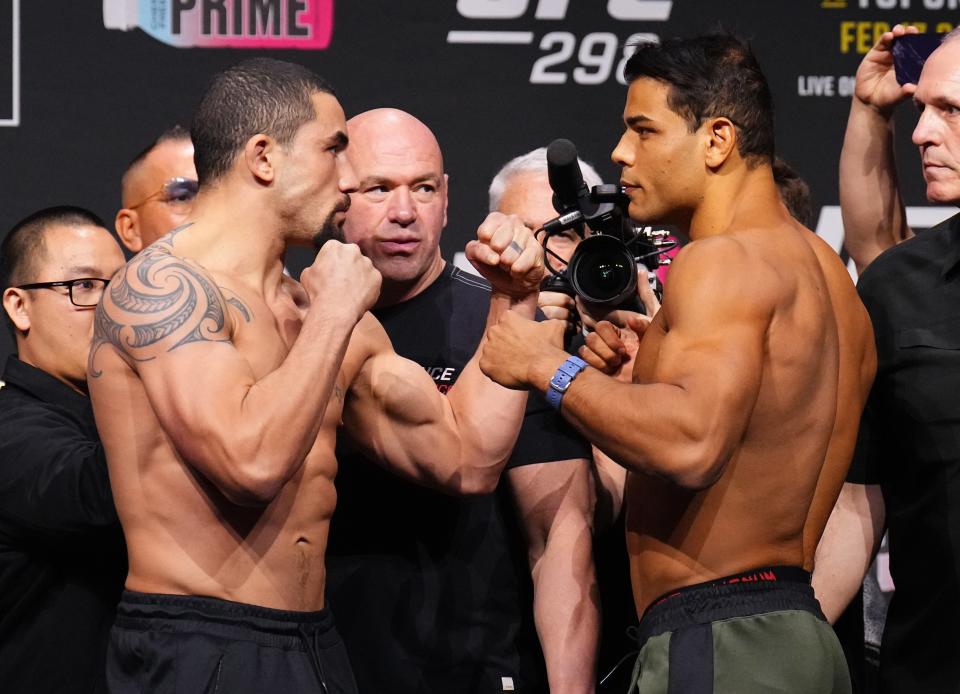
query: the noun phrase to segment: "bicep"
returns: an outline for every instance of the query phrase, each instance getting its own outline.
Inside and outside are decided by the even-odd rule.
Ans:
[[[343,415],[343,422],[352,439],[376,460],[389,463],[401,472],[419,478],[415,462],[417,451],[426,446],[438,446],[445,450],[449,441],[437,433],[446,430],[430,426],[440,422],[449,422],[451,432],[454,427],[451,409],[424,368],[414,362],[396,354],[382,329],[375,334],[364,337],[367,354],[346,396]]]

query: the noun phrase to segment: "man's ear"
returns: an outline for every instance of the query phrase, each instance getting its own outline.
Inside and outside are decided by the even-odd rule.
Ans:
[[[710,119],[702,126],[706,138],[705,163],[712,169],[718,169],[727,161],[733,152],[737,150],[739,134],[733,122],[724,116]]]
[[[275,140],[270,136],[263,133],[259,133],[248,139],[242,154],[243,161],[248,171],[260,182],[266,184],[272,183],[276,177],[275,160],[279,149]]]
[[[449,177],[446,173],[443,175],[444,185],[444,199],[443,222],[442,228],[445,228],[447,224],[447,211],[449,200]]]
[[[26,333],[30,327],[30,317],[26,302],[25,290],[10,287],[4,290],[3,295],[3,307],[9,317],[18,331]]]
[[[143,242],[140,233],[138,215],[136,211],[128,208],[124,208],[119,210],[115,218],[115,229],[119,238],[125,247],[133,253],[138,253],[143,247]]]

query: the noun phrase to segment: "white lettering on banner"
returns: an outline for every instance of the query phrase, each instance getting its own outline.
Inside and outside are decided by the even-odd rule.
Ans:
[[[622,21],[667,21],[672,10],[673,0],[608,0],[607,11],[611,18]],[[471,19],[517,19],[525,14],[530,4],[529,0],[457,0],[457,10],[461,16]],[[535,15],[536,19],[551,20],[561,20],[566,18],[570,0],[537,0]]]
[[[798,76],[798,96],[834,96],[836,92],[835,87],[835,78],[832,76]]]
[[[851,75],[831,76],[802,75],[797,78],[798,89],[797,94],[802,97],[848,97],[853,95],[857,80]]]
[[[457,0],[457,10],[461,16],[472,19],[507,19],[520,18],[526,11],[529,0]]]
[[[566,31],[552,31],[544,34],[539,41],[539,48],[547,53],[535,61],[531,68],[529,81],[534,84],[566,84],[570,79],[577,84],[588,85],[604,84],[613,76],[624,85],[623,68],[639,43],[659,43],[659,35],[648,32],[633,33],[622,42],[617,34],[609,32],[593,32],[581,37]],[[566,19],[571,0],[457,0],[457,11],[463,17],[476,20],[515,20],[524,17],[531,7],[535,7],[534,19],[544,21]],[[612,19],[624,22],[651,21],[667,21],[672,10],[673,0],[608,0],[607,11]],[[493,31],[485,29],[480,31],[450,30],[447,36],[448,44],[529,44],[534,42],[534,33],[509,29]]]
[[[670,15],[673,3],[668,0],[608,0],[608,11],[611,17],[623,21],[666,21]]]
[[[932,10],[956,10],[960,5],[960,0],[916,0],[884,0],[858,0],[858,9],[898,10],[907,10],[921,5],[923,9]],[[840,3],[831,3],[832,6]]]
[[[595,32],[586,35],[581,42],[578,54],[578,66],[572,69],[573,81],[579,84],[588,85],[600,84],[606,81],[614,70],[614,61],[617,57],[618,48],[621,44],[616,35],[606,32]],[[550,68],[562,65],[573,56],[577,41],[576,36],[569,32],[548,32],[542,39],[540,43],[541,50],[554,50],[535,62],[530,73],[530,82],[534,84],[565,84],[569,74],[564,70],[551,71]],[[659,38],[656,34],[639,33],[630,36],[623,46],[619,61],[616,67],[616,78],[622,84],[626,84],[623,75],[624,65],[640,43],[659,43]]]
[[[20,0],[11,0],[11,25],[9,29],[11,38],[10,53],[0,56],[0,66],[5,61],[9,60],[11,79],[11,88],[9,108],[3,108],[0,112],[0,127],[16,127],[20,125],[20,13]],[[0,27],[1,31],[7,27]]]

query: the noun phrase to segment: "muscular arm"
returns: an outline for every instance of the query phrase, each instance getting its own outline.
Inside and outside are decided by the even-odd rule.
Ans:
[[[844,244],[860,273],[884,250],[913,235],[906,221],[904,206],[899,191],[894,153],[893,113],[897,104],[913,93],[915,85],[900,86],[896,81],[892,53],[893,39],[918,30],[897,25],[891,32],[886,32],[864,58],[857,70],[855,92],[852,102],[840,160],[840,197],[845,237]]]
[[[224,297],[209,273],[195,264],[160,250],[136,258],[115,277],[97,312],[89,377],[98,378],[101,350],[115,349],[140,377],[156,418],[180,456],[217,486],[232,502],[246,504],[268,503],[297,470],[314,444],[350,335],[358,315],[350,303],[316,301],[305,316],[300,334],[279,367],[259,379],[233,342],[237,321],[245,321],[250,312],[245,308],[234,318]],[[344,252],[331,247],[320,252],[329,255]]]
[[[879,547],[885,524],[885,506],[879,485],[865,485],[845,483],[817,548],[812,582],[817,597],[828,620],[832,623],[836,621],[859,590]]]
[[[657,321],[666,319],[670,331],[663,337],[650,383],[624,383],[589,368],[573,381],[563,400],[563,414],[596,446],[627,469],[662,476],[683,487],[702,488],[715,481],[739,444],[751,416],[759,390],[766,336],[774,305],[768,268],[746,264],[746,252],[738,242],[723,237],[702,240],[687,247],[677,258]],[[528,368],[530,383],[542,391],[566,355],[561,351],[542,350]],[[731,271],[738,281],[730,282]],[[644,359],[642,347],[637,359]]]
[[[852,103],[840,161],[840,198],[845,237],[844,244],[856,264],[858,272],[862,272],[878,255],[888,248],[914,235],[907,223],[904,205],[900,195],[894,156],[894,132],[892,116],[881,113],[855,98]]]
[[[507,472],[528,542],[528,553],[534,586],[534,617],[546,664],[550,691],[556,694],[593,692],[599,624],[598,595],[592,550],[593,488],[589,461],[583,458],[517,467]]]
[[[526,403],[526,392],[504,389],[482,374],[475,355],[467,364],[454,386],[445,397],[440,394],[432,380],[420,366],[395,354],[380,325],[362,324],[365,338],[373,344],[371,357],[367,359],[350,389],[344,411],[344,423],[354,440],[376,459],[383,461],[402,474],[425,484],[460,494],[488,493],[494,489],[516,439]],[[518,302],[500,294],[493,294],[487,324],[494,325],[504,312],[511,311],[532,319],[536,309],[536,295]],[[477,350],[482,351],[485,336]]]

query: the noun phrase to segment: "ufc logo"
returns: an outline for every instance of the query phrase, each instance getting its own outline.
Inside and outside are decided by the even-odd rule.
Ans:
[[[613,19],[624,21],[665,21],[669,18],[672,7],[672,0],[607,0],[607,11]],[[525,15],[531,0],[458,0],[457,9],[461,16],[472,19],[515,19]],[[570,0],[536,0],[536,19],[556,20],[565,19]]]

